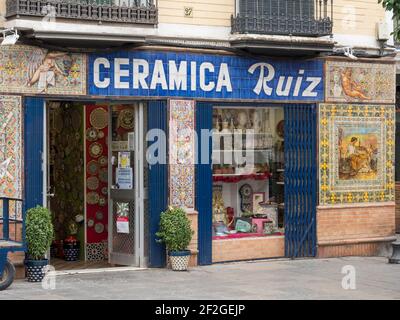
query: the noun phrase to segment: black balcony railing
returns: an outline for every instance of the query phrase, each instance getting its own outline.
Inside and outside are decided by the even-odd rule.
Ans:
[[[154,25],[158,23],[158,10],[154,0],[47,0],[7,0],[6,11],[6,18],[26,16],[47,18],[47,21],[58,18],[109,22],[143,24],[150,24]]]
[[[246,33],[258,34],[279,35],[308,36],[315,37],[328,35],[332,34],[332,30],[333,24],[332,20],[333,16],[333,0],[239,0],[238,14],[232,17],[232,33],[237,33],[241,34]]]

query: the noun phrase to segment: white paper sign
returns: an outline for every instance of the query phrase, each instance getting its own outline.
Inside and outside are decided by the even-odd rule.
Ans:
[[[126,217],[119,217],[117,220],[117,232],[123,234],[129,234],[129,219]]]
[[[125,190],[129,190],[133,189],[133,169],[131,168],[117,168],[116,171],[116,176],[117,174],[116,181],[119,188],[120,189]]]

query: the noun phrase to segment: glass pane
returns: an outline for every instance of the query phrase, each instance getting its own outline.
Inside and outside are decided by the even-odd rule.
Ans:
[[[112,211],[113,215],[112,224],[113,225],[112,234],[111,262],[115,264],[126,265],[131,265],[135,263],[135,213],[135,192],[134,188],[135,156],[135,105],[119,105],[112,107],[111,153],[112,159],[111,185]]]
[[[283,108],[215,108],[213,118],[214,125],[213,144],[213,232],[215,240],[252,237],[266,237],[272,235],[283,235],[284,181],[285,166],[284,161],[284,117]]]

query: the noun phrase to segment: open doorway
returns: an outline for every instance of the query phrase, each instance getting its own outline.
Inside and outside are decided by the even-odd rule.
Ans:
[[[47,166],[46,176],[47,204],[52,213],[55,232],[55,239],[51,249],[51,264],[58,270],[94,269],[121,266],[143,267],[144,252],[140,250],[144,237],[143,231],[144,199],[144,175],[145,169],[142,150],[144,143],[143,137],[144,127],[144,104],[140,103],[121,105],[88,104],[77,102],[48,101],[47,106],[47,128],[46,132],[47,146]]]

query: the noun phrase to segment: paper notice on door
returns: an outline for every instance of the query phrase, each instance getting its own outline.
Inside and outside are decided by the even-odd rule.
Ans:
[[[129,234],[129,218],[125,217],[118,217],[117,220],[117,232],[121,234]]]
[[[131,168],[117,168],[116,173],[117,177],[116,177],[118,188],[124,190],[129,190],[133,189],[133,169]]]

